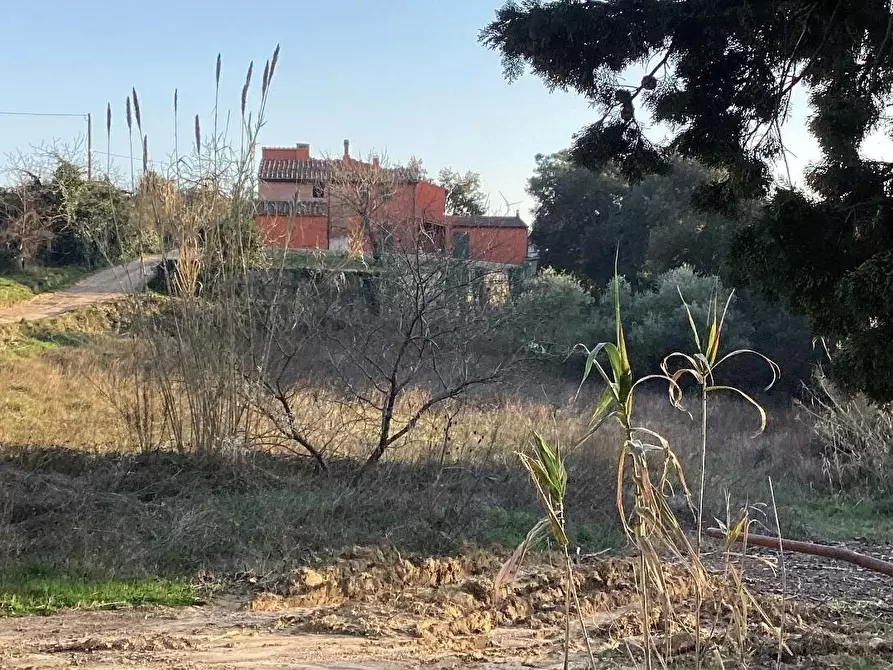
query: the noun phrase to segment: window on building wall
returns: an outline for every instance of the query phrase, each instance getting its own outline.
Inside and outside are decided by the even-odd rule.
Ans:
[[[325,186],[322,184],[314,184],[312,191],[312,197],[315,199],[320,199],[325,198]]]

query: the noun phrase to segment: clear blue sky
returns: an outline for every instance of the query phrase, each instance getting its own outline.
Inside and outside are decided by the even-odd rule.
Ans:
[[[392,161],[402,162],[417,155],[432,174],[444,166],[480,172],[494,207],[503,204],[499,191],[529,219],[530,199],[524,191],[537,152],[548,153],[569,146],[572,134],[595,118],[586,101],[574,94],[550,93],[539,79],[528,75],[510,86],[503,78],[499,56],[478,44],[477,35],[504,0],[343,0],[328,2],[301,0],[268,0],[259,4],[228,0],[159,0],[113,3],[107,0],[46,0],[42,3],[16,2],[5,8],[2,111],[93,113],[95,150],[105,150],[105,113],[107,101],[113,104],[112,153],[128,154],[128,142],[124,122],[124,101],[132,86],[138,90],[151,154],[162,159],[172,150],[172,95],[179,88],[182,137],[192,137],[191,118],[198,112],[207,125],[213,105],[214,64],[218,51],[223,54],[222,106],[236,110],[247,64],[254,59],[257,83],[264,62],[278,42],[283,46],[260,143],[273,146],[310,142],[315,154],[340,152],[343,139],[350,138],[355,153],[384,149]],[[82,119],[0,117],[0,156],[55,139],[71,143],[85,132]],[[798,154],[794,169],[816,155],[799,118],[791,122],[790,144]]]
[[[249,61],[255,60],[255,82],[259,82],[264,61],[281,42],[281,52],[261,143],[280,146],[309,141],[315,153],[340,152],[344,138],[350,138],[355,154],[384,149],[392,161],[403,162],[416,155],[432,173],[445,166],[480,172],[494,205],[501,205],[500,191],[525,213],[531,203],[524,190],[537,152],[550,153],[568,145],[572,134],[592,119],[586,101],[572,94],[550,93],[539,80],[529,76],[511,86],[503,80],[499,56],[477,44],[477,31],[491,19],[503,0],[342,0],[338,2],[267,0],[263,3],[193,0],[112,3],[105,0],[47,0],[41,3],[14,3],[3,11],[5,55],[1,111],[93,113],[95,150],[105,150],[105,103],[113,103],[112,153],[128,154],[123,103],[132,86],[137,88],[151,154],[162,159],[172,149],[172,94],[178,88],[183,137],[192,138],[191,119],[196,112],[208,123],[213,106],[214,66],[217,52],[223,53],[222,107],[238,108],[240,91]],[[0,117],[0,155],[55,139],[71,142],[85,131],[85,123],[79,119]]]

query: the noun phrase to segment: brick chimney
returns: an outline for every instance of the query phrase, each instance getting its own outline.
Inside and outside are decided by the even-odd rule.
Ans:
[[[349,149],[350,147],[350,143],[349,139],[345,139],[344,142],[344,152],[343,156],[344,160],[349,160],[350,158],[350,153]]]
[[[379,156],[375,155],[374,154],[372,161],[374,169],[375,168],[379,168],[380,166],[380,161]]]
[[[310,156],[310,144],[302,143],[291,147],[262,147],[262,160],[309,160]]]

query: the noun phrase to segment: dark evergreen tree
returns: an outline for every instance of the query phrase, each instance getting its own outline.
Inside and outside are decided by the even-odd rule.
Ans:
[[[619,270],[634,285],[685,264],[704,275],[718,274],[727,255],[729,242],[739,221],[714,212],[702,212],[693,207],[691,195],[700,186],[715,177],[715,173],[694,162],[677,158],[672,161],[670,170],[632,183],[610,162],[597,172],[574,163],[566,151],[549,156],[537,155],[535,171],[528,184],[528,191],[536,200],[532,239],[540,250],[543,265],[573,273],[582,280],[601,288],[613,274],[616,250],[620,244]]]
[[[487,207],[487,197],[481,189],[480,174],[470,171],[462,174],[449,168],[443,168],[438,175],[438,183],[447,190],[446,201],[447,213],[453,215],[482,215],[486,213]]]
[[[699,190],[697,201],[703,206],[730,212],[743,200],[768,198],[760,216],[738,233],[731,255],[730,281],[749,285],[778,298],[809,318],[814,331],[829,338],[837,380],[880,401],[893,400],[893,247],[893,162],[868,160],[859,150],[868,135],[885,127],[885,111],[893,102],[893,10],[887,0],[687,0],[683,3],[666,0],[528,0],[506,3],[480,35],[483,43],[502,53],[508,79],[519,77],[527,65],[552,88],[577,90],[600,108],[599,119],[576,135],[571,158],[595,170],[613,161],[624,174],[633,178],[665,170],[673,153],[698,160],[722,175]],[[823,159],[806,174],[811,194],[773,183],[772,166],[784,155],[782,128],[796,87],[807,90],[811,116],[809,128],[821,147]],[[660,123],[670,132],[662,143],[649,138],[644,128]],[[627,84],[624,76],[645,62],[642,76]]]

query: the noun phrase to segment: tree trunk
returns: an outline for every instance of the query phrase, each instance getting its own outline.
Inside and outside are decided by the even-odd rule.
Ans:
[[[374,450],[357,472],[353,478],[352,485],[357,485],[365,473],[379,462],[386,450],[389,444],[390,428],[392,422],[397,393],[393,379],[387,401],[383,410],[382,414],[380,430],[378,442]]]
[[[748,544],[764,547],[777,549],[781,546],[784,551],[813,555],[846,562],[857,565],[866,569],[893,577],[893,563],[874,558],[845,548],[767,536],[748,534],[746,538]],[[711,528],[704,531],[707,536],[717,539],[724,540],[726,535],[719,529]],[[736,542],[744,542],[745,536],[742,535]]]

